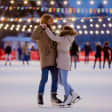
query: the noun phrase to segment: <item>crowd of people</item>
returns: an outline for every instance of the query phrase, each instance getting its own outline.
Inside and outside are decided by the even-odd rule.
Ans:
[[[105,44],[103,45],[102,46],[100,42],[96,42],[95,47],[94,62],[93,68],[95,69],[96,65],[96,62],[99,61],[99,67],[100,69],[103,68],[104,70],[106,61],[108,62],[108,66],[109,70],[111,68],[112,56],[112,48],[110,46],[108,41],[107,41],[103,43]],[[71,59],[72,62],[74,59],[74,67],[75,69],[77,65],[77,61],[79,61],[79,55],[80,57],[79,51],[80,53],[79,47],[76,43],[75,41],[74,41],[70,49]],[[84,55],[84,60],[85,64],[89,63],[90,55],[92,52],[93,51],[89,43],[90,42],[86,42],[84,48],[83,47]],[[101,60],[103,63],[103,64],[101,67]]]
[[[22,48],[20,45],[17,50],[17,59],[23,62],[23,64],[26,64],[24,63],[29,64],[30,56],[30,50],[29,49],[27,41]],[[4,50],[3,50],[5,53],[5,65],[6,67],[9,63],[10,67],[12,65],[11,60],[12,62],[12,48],[10,42],[8,42]],[[2,49],[0,49],[0,57],[2,57],[2,53],[3,55],[2,50]]]

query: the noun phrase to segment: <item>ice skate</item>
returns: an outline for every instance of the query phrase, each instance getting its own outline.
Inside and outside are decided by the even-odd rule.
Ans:
[[[51,95],[51,99],[52,105],[59,105],[59,104],[63,102],[58,98],[57,99],[57,94],[56,93],[52,93]]]
[[[71,94],[67,97],[66,96],[64,100],[66,100],[64,102],[60,104],[60,108],[61,107],[67,108],[71,106],[71,103],[73,98]]]
[[[38,95],[37,98],[37,102],[39,107],[43,106],[44,102],[43,101],[43,95]]]
[[[72,100],[71,104],[74,104],[78,102],[81,98],[78,94],[73,91],[71,92],[72,96]]]

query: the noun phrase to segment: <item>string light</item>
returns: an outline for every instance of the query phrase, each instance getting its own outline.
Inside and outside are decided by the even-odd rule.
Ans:
[[[106,24],[103,24],[103,27],[106,27]]]
[[[84,23],[84,19],[81,19],[81,22]]]
[[[85,25],[83,25],[83,29],[86,29],[88,27]]]
[[[86,30],[84,32],[86,36],[88,33],[88,31]]]
[[[16,2],[13,0],[11,0],[10,3],[13,4]]]
[[[37,3],[37,5],[41,5],[42,4],[41,0],[39,0],[35,3]]]
[[[62,25],[58,25],[58,28],[61,29],[62,27]]]
[[[81,0],[78,0],[76,1],[77,5],[81,5]]]
[[[90,27],[93,27],[95,25],[91,24],[90,23]]]
[[[104,5],[107,5],[109,3],[107,2],[109,1],[105,0],[103,2]]]
[[[102,36],[104,33],[104,31],[102,29],[101,32]]]
[[[97,20],[100,22],[102,22],[102,19],[100,18]]]
[[[68,4],[68,0],[64,0],[63,3],[65,5],[67,5]]]
[[[110,22],[108,25],[111,29],[112,25]]]
[[[109,18],[107,18],[108,21],[112,21],[111,20],[110,16]]]
[[[91,17],[90,22],[93,22],[93,19]]]
[[[54,5],[56,3],[54,2],[56,1],[52,0],[50,1],[50,5]]]
[[[78,30],[79,29],[82,27],[79,25],[76,26]]]
[[[24,0],[23,2],[25,6],[26,5],[28,4],[28,0]]]
[[[95,27],[98,28],[99,28],[99,24],[96,24]]]
[[[110,31],[108,30],[105,32],[108,34],[110,34]]]
[[[90,33],[92,36],[94,32],[91,30]]]
[[[54,26],[53,24],[52,29],[55,30],[56,28],[55,24]]]
[[[79,34],[83,34],[82,30],[79,30]]]
[[[90,0],[90,4],[93,5],[94,5],[95,1],[94,3],[94,0]]]
[[[97,30],[95,32],[97,36],[99,33],[99,31]]]

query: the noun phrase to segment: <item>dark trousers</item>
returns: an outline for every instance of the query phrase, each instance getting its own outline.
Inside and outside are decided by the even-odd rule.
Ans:
[[[108,66],[110,69],[111,61],[110,59],[109,56],[104,56],[103,68],[105,68],[105,63],[106,59],[108,62]]]
[[[99,59],[99,67],[101,70],[101,56],[95,56],[94,67],[95,69],[97,59]]]
[[[40,81],[38,93],[43,95],[44,93],[45,86],[47,81],[48,81],[48,72],[50,71],[51,72],[52,82],[51,89],[51,93],[56,93],[57,92],[57,88],[58,76],[58,71],[57,67],[53,66],[48,66],[50,67],[47,67],[43,69],[42,70],[41,81]]]

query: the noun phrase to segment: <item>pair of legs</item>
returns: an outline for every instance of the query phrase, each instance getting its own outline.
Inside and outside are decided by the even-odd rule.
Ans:
[[[7,65],[8,61],[11,66],[11,54],[6,54],[5,57],[5,65]]]
[[[74,55],[74,56],[71,56],[71,66],[72,64],[72,58],[74,57],[74,68],[76,69],[77,66],[78,56]]]
[[[48,73],[50,70],[52,78],[51,93],[51,99],[52,103],[56,104],[57,103],[61,103],[61,100],[57,98],[57,88],[58,84],[57,86],[58,82],[57,84],[58,78],[58,70],[56,66],[50,66],[48,67],[47,67],[43,69],[42,70],[41,80],[39,85],[38,94],[38,104],[42,104],[40,105],[44,104],[43,98],[45,86],[47,81],[48,81]]]
[[[103,68],[105,68],[105,63],[106,59],[108,62],[108,66],[110,69],[111,65],[111,59],[110,61],[109,56],[104,56]]]
[[[57,93],[57,88],[58,74],[58,69],[54,66],[49,66],[51,67],[47,67],[43,69],[42,70],[41,80],[39,86],[38,94],[39,94],[43,95],[44,93],[45,86],[47,81],[48,81],[48,73],[50,70],[52,78],[51,92],[52,93]]]
[[[93,68],[95,68],[97,59],[99,59],[99,67],[101,70],[101,56],[95,56],[95,59]]]
[[[85,63],[88,63],[89,61],[89,54],[85,54]]]
[[[23,64],[25,64],[25,61],[28,65],[29,63],[29,55],[25,55],[24,53],[23,58]]]
[[[58,80],[61,85],[63,85],[65,92],[65,96],[68,97],[69,95],[73,90],[69,84],[68,83],[68,70],[64,70],[60,69],[59,70]]]

